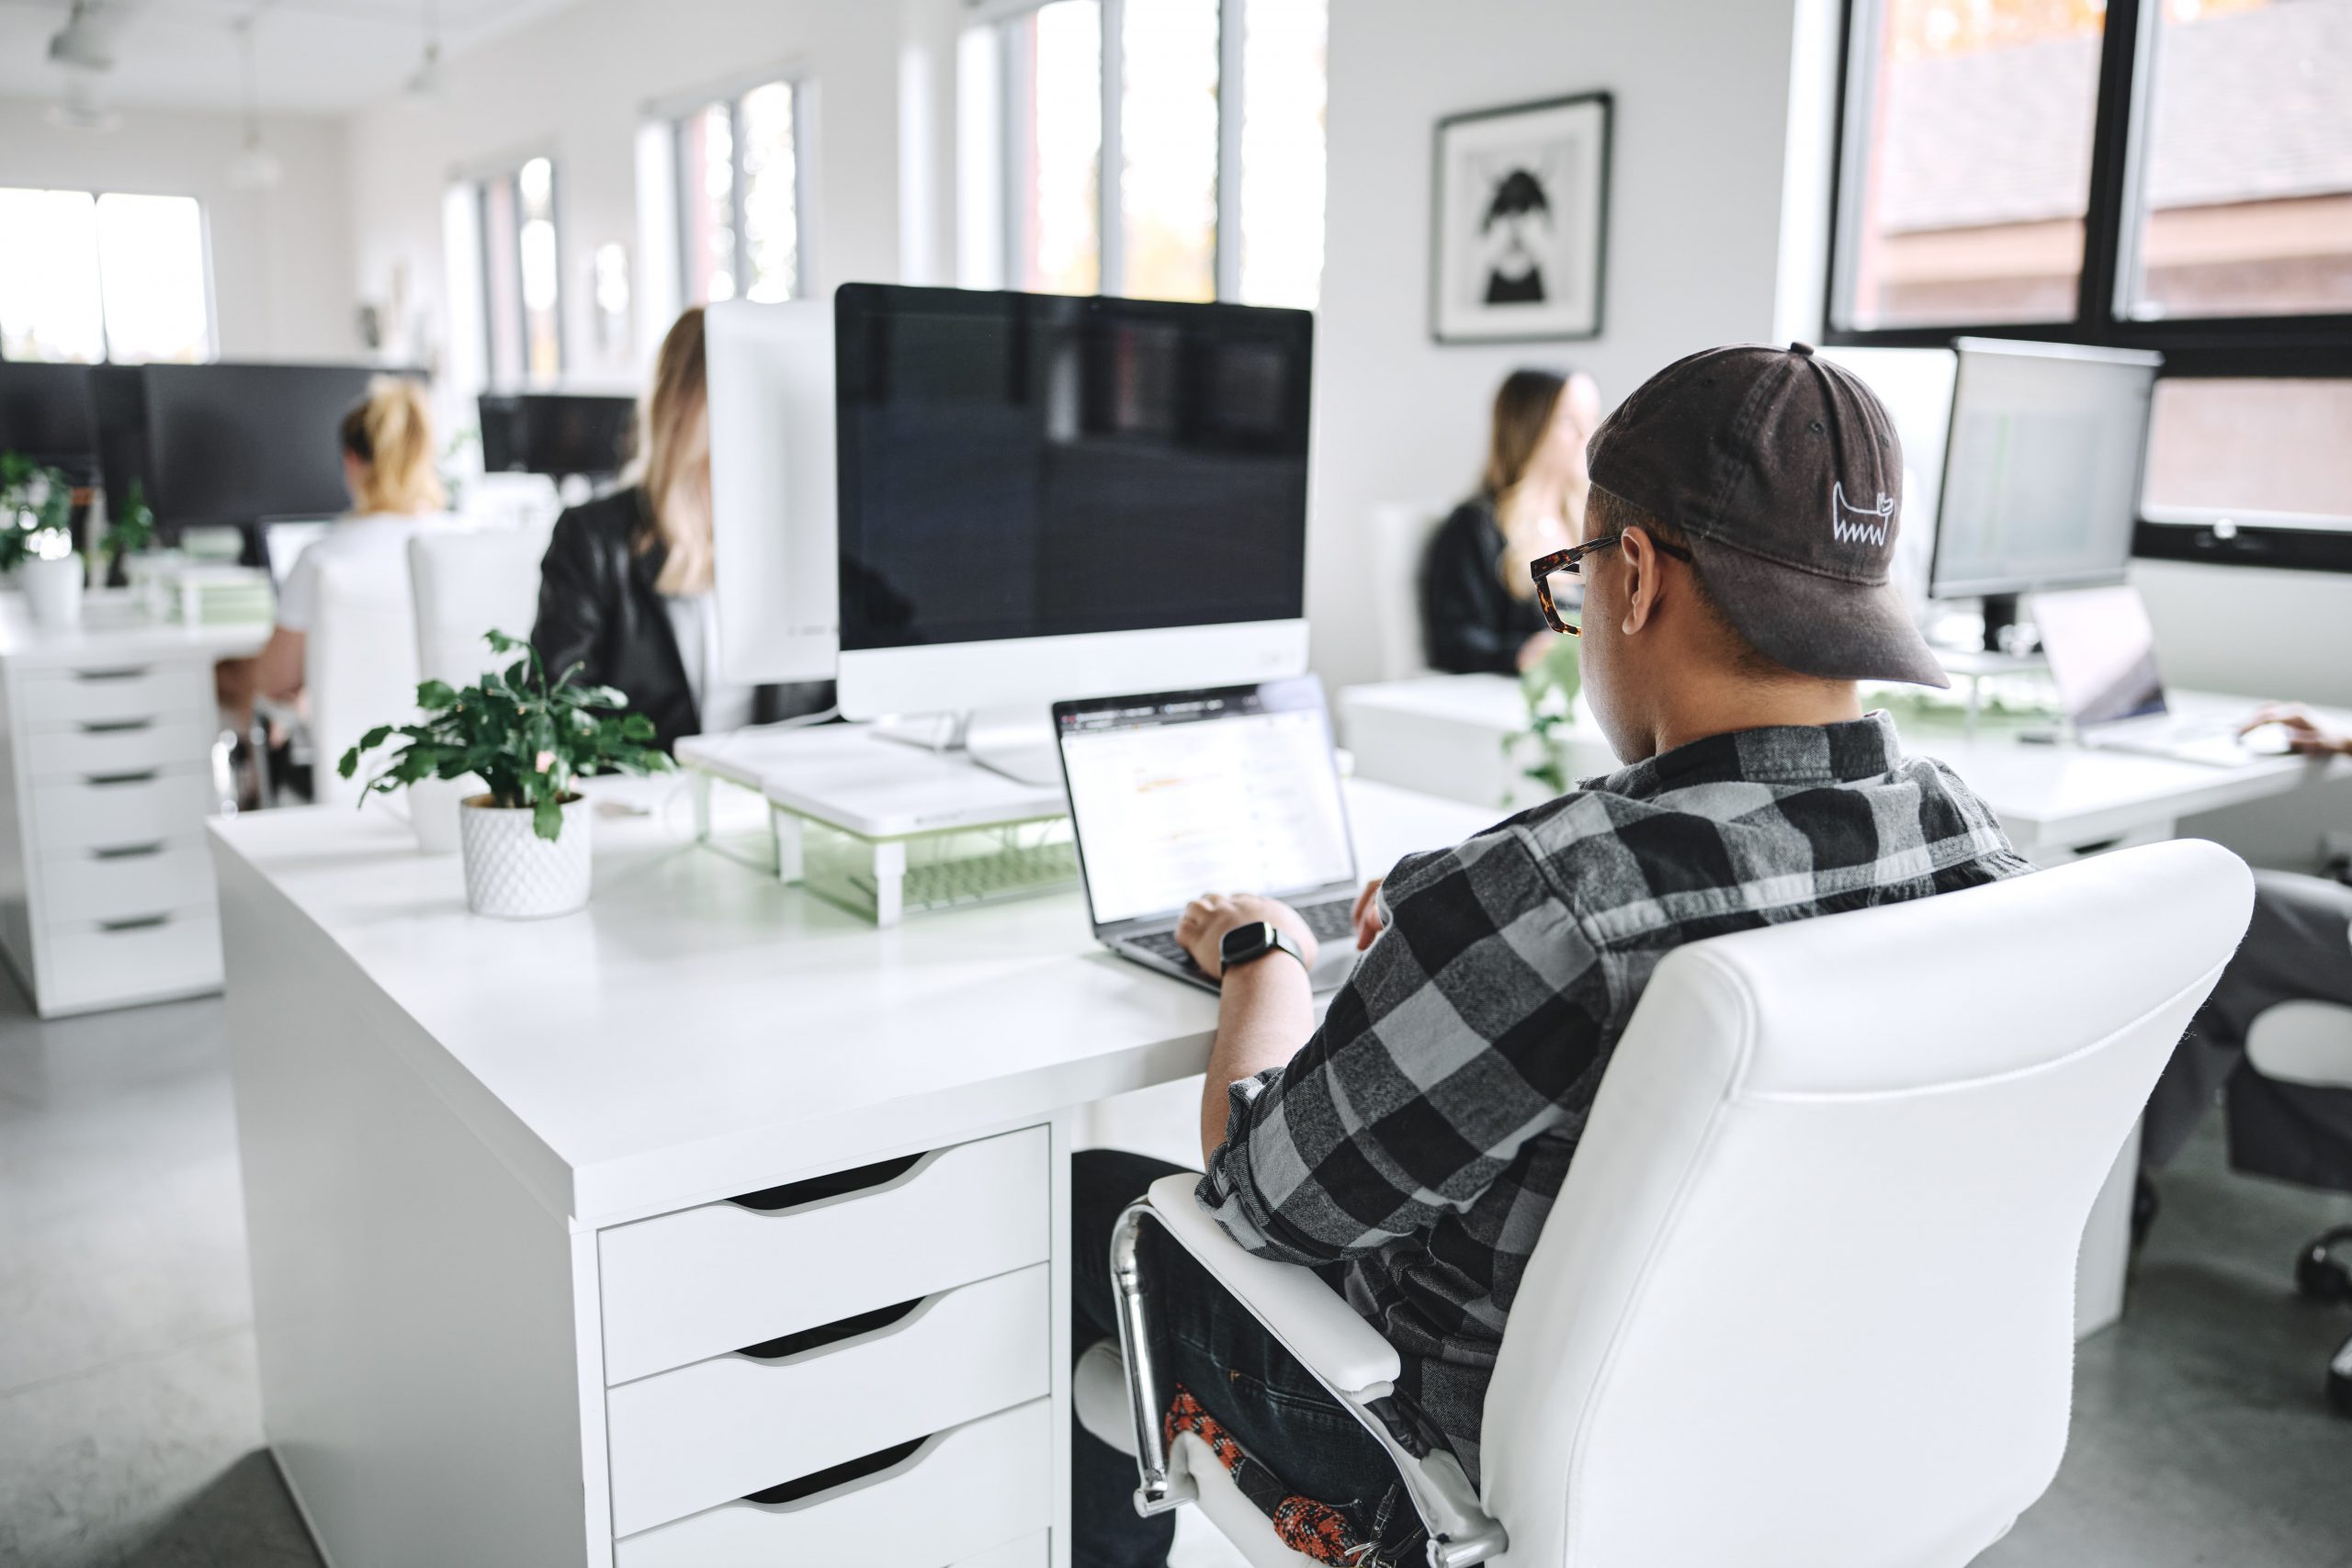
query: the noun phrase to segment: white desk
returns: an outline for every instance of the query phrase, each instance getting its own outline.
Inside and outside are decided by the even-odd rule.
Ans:
[[[220,726],[211,667],[217,660],[257,652],[268,626],[156,625],[116,593],[92,593],[80,627],[61,632],[34,625],[19,595],[0,595],[0,782],[9,798],[0,802],[0,951],[44,1018],[213,991],[220,987],[221,963],[210,868],[201,826],[219,800],[209,761]]]
[[[266,812],[214,825],[266,1427],[290,1486],[335,1568],[448,1565],[836,1563],[868,1568],[1037,1568],[1067,1562],[1067,1154],[1073,1107],[1202,1071],[1215,1022],[1215,998],[1102,953],[1074,894],[872,926],[692,842],[682,814],[597,820],[596,895],[585,912],[544,923],[505,924],[467,915],[456,860],[418,856],[404,828],[376,812]],[[1487,814],[1373,785],[1353,785],[1350,810],[1366,864],[1460,839]],[[921,1161],[847,1192],[763,1213],[728,1199],[907,1155]],[[736,1500],[797,1476],[930,1437],[893,1467],[790,1505]],[[773,1361],[737,1351],[918,1299],[908,1317]]]

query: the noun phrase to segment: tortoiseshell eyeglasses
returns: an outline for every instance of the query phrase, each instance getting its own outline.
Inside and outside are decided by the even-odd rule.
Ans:
[[[1622,542],[1623,531],[1534,559],[1530,568],[1537,600],[1547,624],[1556,632],[1570,636],[1581,636],[1581,627],[1565,618],[1556,596],[1582,587],[1580,564],[1584,558]],[[1650,543],[1660,552],[1689,563],[1692,558],[1688,550],[1661,540],[1645,532]]]

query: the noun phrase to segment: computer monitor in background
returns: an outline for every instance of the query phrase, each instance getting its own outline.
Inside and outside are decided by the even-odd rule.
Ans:
[[[262,517],[276,515],[327,516],[349,510],[340,437],[340,421],[363,399],[375,371],[364,367],[297,365],[145,365],[141,372],[145,417],[147,498],[167,536],[192,525],[232,525],[251,531]]]
[[[1957,355],[1949,348],[1826,347],[1817,351],[1821,357],[1841,365],[1861,378],[1885,406],[1904,451],[1903,489],[1893,573],[1916,617],[1923,617],[1928,600],[1928,580],[1953,399]]]
[[[616,475],[627,465],[634,445],[637,402],[628,396],[577,394],[485,394],[478,398],[484,471],[544,474],[560,479],[576,475],[594,479]]]
[[[1022,706],[1043,717],[1053,701],[1173,688],[1241,684],[1304,671],[1308,643],[1303,607],[1313,319],[1306,310],[849,284],[836,294],[840,593],[839,702],[848,717]]]
[[[1987,649],[1996,648],[1999,629],[2015,616],[2015,595],[2041,590],[2092,586],[2123,581],[2128,567],[2141,491],[2157,354],[2064,344],[1962,338],[1954,344],[1960,354],[1929,589],[1938,599],[1984,597]]]
[[[0,361],[0,453],[15,453],[62,470],[76,484],[93,484],[98,477],[97,443],[88,389],[90,367],[83,365]]]

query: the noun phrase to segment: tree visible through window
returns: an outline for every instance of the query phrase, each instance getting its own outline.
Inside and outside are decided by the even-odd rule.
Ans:
[[[491,385],[500,387],[549,384],[561,375],[564,358],[560,313],[560,254],[556,171],[551,160],[543,156],[526,161],[513,174],[484,180],[479,188],[483,277],[484,325]]]
[[[196,362],[212,357],[213,347],[202,213],[194,197],[0,187],[0,356],[17,360]]]
[[[778,80],[706,105],[676,120],[681,277],[688,303],[712,303],[741,298],[764,302],[794,299],[800,290],[799,173],[796,96],[793,84]]]

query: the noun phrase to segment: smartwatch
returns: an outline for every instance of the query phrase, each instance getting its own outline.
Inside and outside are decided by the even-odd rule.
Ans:
[[[1221,942],[1220,953],[1222,968],[1228,971],[1261,958],[1272,952],[1281,951],[1296,959],[1304,970],[1308,963],[1295,940],[1272,922],[1257,921],[1237,927],[1226,933]]]

